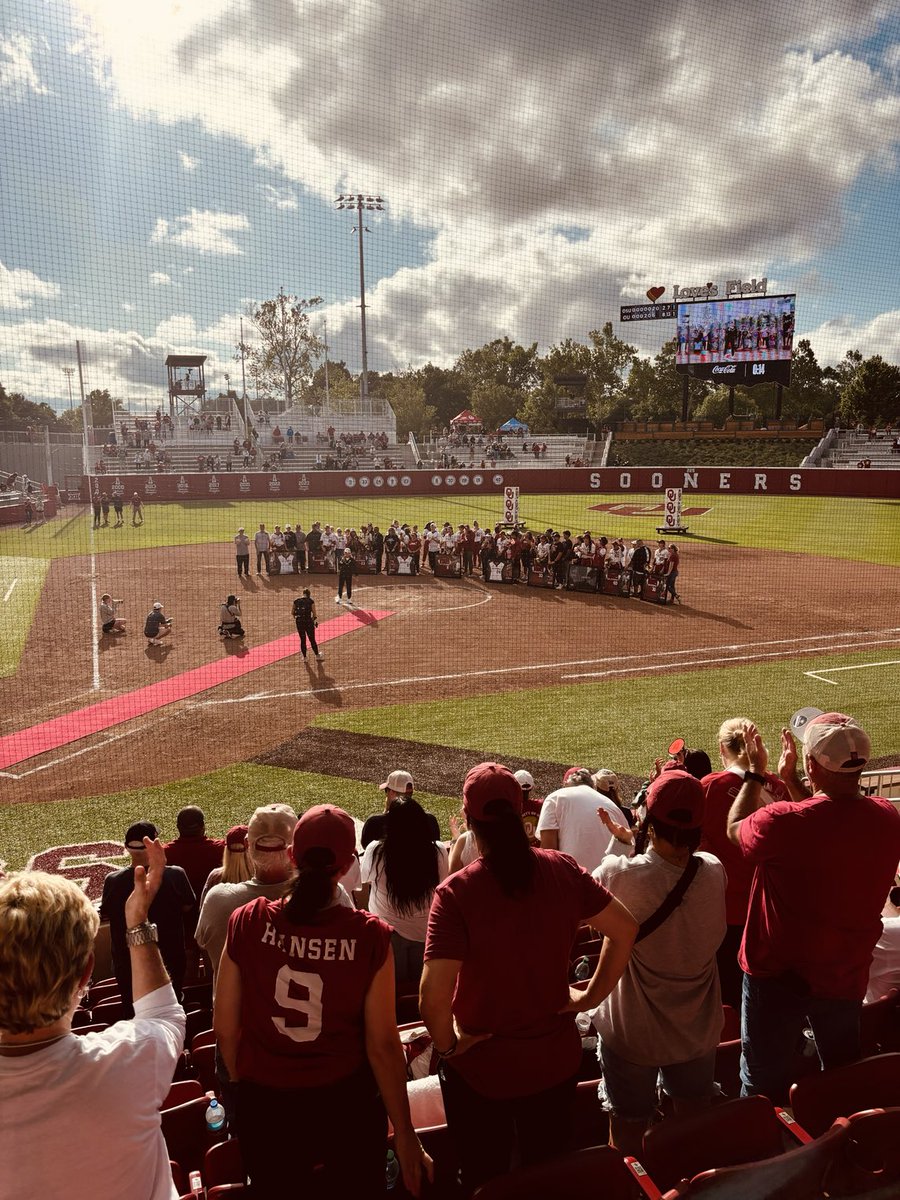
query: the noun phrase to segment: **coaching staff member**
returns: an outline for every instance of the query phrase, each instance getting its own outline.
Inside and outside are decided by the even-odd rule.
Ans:
[[[236,556],[237,574],[240,579],[242,574],[247,578],[249,575],[250,540],[246,535],[243,527],[240,527],[234,539]]]

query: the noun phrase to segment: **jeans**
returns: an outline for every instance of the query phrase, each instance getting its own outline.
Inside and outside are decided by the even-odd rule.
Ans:
[[[236,554],[237,572],[239,578],[242,574],[249,577],[249,553],[245,554]]]
[[[756,978],[745,973],[743,983],[741,1080],[743,1095],[763,1094],[776,1104],[787,1103],[791,1078],[793,1057],[804,1026],[807,1020],[813,1032],[822,1069],[828,1069],[855,1061],[860,1055],[860,1025],[861,1001],[803,996],[802,990],[782,978]]]
[[[394,953],[395,979],[398,995],[418,989],[423,968],[425,943],[407,939],[395,931],[391,934],[391,943]]]
[[[261,575],[261,569],[263,564],[265,565],[266,573],[269,574],[269,561],[268,552],[266,551],[256,550],[256,573]]]
[[[440,1068],[440,1081],[448,1127],[458,1157],[463,1194],[468,1197],[476,1187],[507,1172],[514,1165],[531,1165],[566,1153],[571,1146],[577,1075],[546,1090],[526,1096],[498,1100],[485,1097],[469,1086],[450,1064],[445,1062]]]
[[[711,1100],[714,1088],[716,1050],[695,1059],[670,1065],[648,1066],[631,1063],[616,1053],[601,1039],[597,1049],[602,1069],[603,1082],[610,1111],[622,1119],[649,1122],[657,1106],[657,1080],[661,1074],[664,1090],[672,1099],[700,1103]]]

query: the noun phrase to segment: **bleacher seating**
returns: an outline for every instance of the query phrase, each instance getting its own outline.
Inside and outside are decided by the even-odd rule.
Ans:
[[[869,432],[844,430],[838,431],[829,448],[822,456],[821,465],[825,467],[847,469],[900,469],[900,450],[893,450],[892,445],[895,438],[900,437],[900,428],[889,428],[876,431],[876,437],[870,438]],[[860,462],[869,464],[869,468],[859,468]]]
[[[552,435],[538,435],[532,439],[530,434],[524,438],[506,436],[503,443],[511,449],[513,456],[497,459],[497,469],[537,468],[565,469],[567,455],[572,466],[577,459],[583,467],[593,464],[594,440],[583,437]],[[490,438],[485,437],[481,446],[477,445],[477,434],[475,447],[453,447],[448,438],[419,439],[418,443],[424,466],[431,468],[440,466],[441,455],[455,456],[459,462],[479,467],[482,460],[489,462],[486,456]],[[547,446],[547,452],[535,457],[531,448],[535,442]],[[529,447],[527,452],[522,451],[523,443]]]

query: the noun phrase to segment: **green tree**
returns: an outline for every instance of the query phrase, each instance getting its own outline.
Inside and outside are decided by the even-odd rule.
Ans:
[[[95,428],[111,428],[113,424],[113,413],[123,411],[123,405],[121,400],[113,398],[108,389],[93,389],[87,394],[90,405],[89,411]],[[78,405],[62,414],[60,419],[64,425],[76,432],[80,433],[83,428],[82,406]]]
[[[887,362],[878,354],[859,362],[841,392],[839,404],[839,414],[843,424],[853,424],[859,422],[872,426],[886,425],[895,421],[900,410],[900,367]]]
[[[417,436],[421,436],[433,425],[436,414],[435,408],[427,403],[424,389],[414,373],[392,379],[385,387],[384,391],[396,418],[398,441],[405,441],[411,431]]]
[[[560,401],[565,399],[569,394],[565,388],[559,386],[549,379],[544,379],[528,396],[518,409],[516,414],[528,427],[531,434],[555,434],[561,432],[561,423],[559,417]]]
[[[486,431],[494,431],[514,415],[522,401],[522,396],[519,390],[510,384],[493,381],[478,383],[473,389],[471,399],[472,408],[482,421]]]
[[[452,418],[465,408],[470,406],[470,389],[464,378],[456,368],[445,369],[429,363],[415,371],[416,380],[423,388],[427,404],[435,409],[435,424],[442,428],[448,426]]]
[[[589,331],[590,347],[590,366],[587,390],[587,406],[588,418],[596,425],[601,425],[613,420],[626,402],[625,387],[627,379],[638,358],[637,349],[615,335],[611,322],[606,322],[601,330]]]
[[[297,402],[312,380],[315,360],[324,352],[324,342],[310,329],[309,312],[322,302],[320,297],[304,299],[280,291],[277,297],[249,307],[246,314],[257,331],[259,341],[255,344],[238,344],[235,359],[240,360],[242,352],[248,371],[261,392],[278,394],[284,398],[287,408]]]
[[[29,401],[20,393],[8,393],[0,383],[0,428],[8,430],[23,430],[30,426],[36,429],[47,426],[52,430],[62,428],[58,415],[48,404]]]
[[[818,362],[809,339],[800,339],[794,348],[791,367],[791,384],[783,393],[782,415],[803,422],[812,417],[822,417],[832,413],[836,399],[834,389],[829,386],[825,371]]]
[[[478,387],[495,383],[523,395],[536,384],[538,377],[538,358],[536,341],[528,348],[513,342],[508,336],[494,340],[478,349],[463,351],[456,363],[456,369],[462,377],[471,394]]]

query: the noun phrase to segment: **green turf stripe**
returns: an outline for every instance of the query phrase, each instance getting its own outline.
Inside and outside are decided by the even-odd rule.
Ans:
[[[0,678],[15,674],[30,628],[32,619],[49,565],[49,560],[42,558],[16,557],[0,555],[0,653]]]
[[[653,673],[530,690],[505,691],[471,698],[373,708],[321,716],[317,726],[476,750],[502,757],[503,753],[535,757],[566,764],[581,763],[642,776],[674,737],[683,736],[691,747],[706,749],[716,762],[716,733],[723,719],[741,715],[758,721],[771,748],[777,748],[780,730],[795,710],[806,705],[851,712],[870,730],[876,755],[897,753],[896,695],[900,679],[900,665],[838,673],[836,686],[810,678],[803,672],[900,658],[900,645],[841,655],[806,655],[795,659],[690,672]],[[761,648],[775,652],[778,646]]]
[[[175,818],[179,809],[191,803],[203,807],[209,832],[222,837],[232,825],[245,823],[257,805],[287,802],[299,812],[317,803],[328,802],[342,807],[361,820],[382,807],[384,797],[376,785],[270,767],[242,764],[173,783],[79,800],[19,804],[3,809],[3,836],[0,851],[14,870],[23,867],[31,856],[47,847],[107,840],[121,840],[128,825],[141,817],[155,821],[164,840],[177,836]],[[439,818],[445,837],[449,832],[449,816],[459,811],[460,800],[417,793],[417,798]]]

